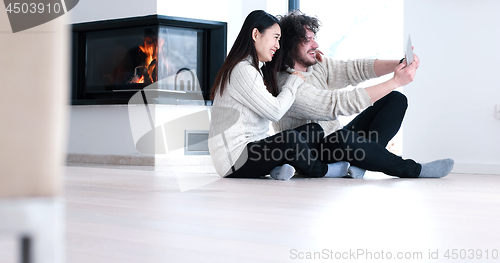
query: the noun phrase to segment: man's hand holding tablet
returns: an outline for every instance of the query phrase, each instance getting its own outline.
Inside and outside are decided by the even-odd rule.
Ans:
[[[399,87],[404,86],[412,82],[415,76],[416,71],[418,68],[420,63],[419,59],[417,55],[413,53],[413,48],[410,36],[408,36],[408,40],[406,44],[405,54],[405,58],[401,60],[399,65],[395,68],[393,80],[395,80]]]

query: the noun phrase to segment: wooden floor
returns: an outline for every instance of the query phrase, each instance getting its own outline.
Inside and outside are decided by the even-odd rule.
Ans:
[[[400,179],[378,174],[368,174],[364,180],[322,178],[318,179],[296,178],[286,182],[268,179],[220,179],[212,167],[173,167],[152,169],[143,167],[83,167],[75,165],[65,167],[65,191],[67,226],[66,258],[68,263],[205,262],[252,262],[477,262],[500,262],[500,175],[453,174],[441,179]],[[408,257],[414,260],[394,260],[397,256]],[[389,255],[393,260],[381,260]],[[445,256],[449,248],[449,261]]]

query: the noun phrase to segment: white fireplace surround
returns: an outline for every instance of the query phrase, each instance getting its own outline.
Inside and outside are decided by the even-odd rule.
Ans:
[[[167,154],[143,153],[136,149],[137,135],[132,134],[134,130],[131,124],[130,107],[135,108],[144,107],[144,105],[89,105],[77,106],[71,106],[70,130],[67,162],[129,165],[161,166],[166,165],[211,165],[210,155],[185,155],[183,148],[169,149],[166,143]],[[206,111],[207,106],[167,105],[158,105],[149,105],[150,110],[155,112],[154,117],[156,126],[160,126],[170,121],[193,113]],[[176,136],[175,140],[183,142],[184,136]],[[154,143],[159,144],[162,140],[154,142],[151,147],[155,147]],[[148,128],[150,123],[145,123],[144,128]],[[145,115],[144,121],[149,121]],[[206,124],[202,129],[208,129]]]

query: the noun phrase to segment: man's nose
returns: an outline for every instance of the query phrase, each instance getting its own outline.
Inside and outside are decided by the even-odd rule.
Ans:
[[[315,41],[317,40],[313,40],[313,46],[311,46],[315,49],[319,47],[319,44]]]

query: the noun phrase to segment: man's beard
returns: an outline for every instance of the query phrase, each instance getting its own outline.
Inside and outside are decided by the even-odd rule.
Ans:
[[[317,61],[315,58],[314,62],[310,60],[307,59],[307,57],[309,53],[308,53],[304,56],[300,56],[296,58],[296,63],[302,64],[303,65],[307,67],[314,65],[318,62]]]

